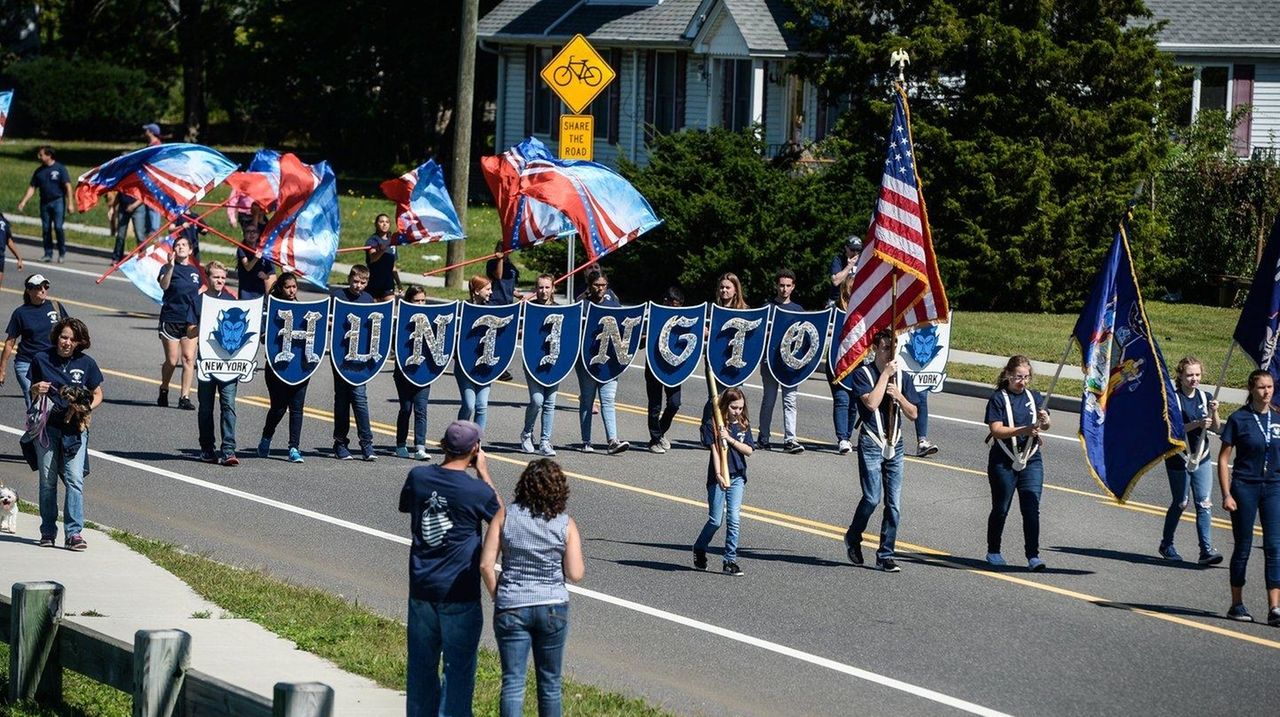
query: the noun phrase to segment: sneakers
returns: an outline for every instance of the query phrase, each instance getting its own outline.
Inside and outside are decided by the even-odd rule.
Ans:
[[[407,459],[411,457],[407,447],[404,445],[397,445],[395,449],[395,456],[399,458]]]
[[[38,547],[55,547],[55,538],[51,536],[42,536],[38,542]]]
[[[1202,551],[1198,559],[1198,564],[1202,566],[1210,566],[1220,564],[1224,558],[1220,553],[1212,548]]]
[[[158,407],[169,407],[168,395],[169,391],[163,388],[159,390],[158,397],[156,403]]]
[[[333,449],[335,458],[342,460],[352,460],[353,457],[346,444],[336,443]]]
[[[581,447],[581,452],[586,453],[594,453],[594,448],[590,442],[584,442]]]
[[[240,463],[239,459],[232,453],[228,453],[221,459],[220,464],[225,467],[237,467]]]
[[[1047,567],[1045,563],[1040,557],[1036,556],[1029,559],[1028,562],[1028,570],[1034,572],[1043,572]]]
[[[79,533],[66,539],[66,548],[73,551],[81,552],[87,550],[87,542]]]
[[[1253,622],[1253,618],[1242,603],[1231,605],[1225,616],[1232,620],[1242,622]]]
[[[864,564],[864,558],[860,542],[855,542],[851,543],[846,540],[846,554],[850,562],[856,566],[860,566]]]
[[[662,448],[667,451],[671,450],[671,444],[669,440],[665,436],[659,437],[659,442]]]
[[[262,438],[259,443],[256,450],[257,456],[264,459],[269,457],[271,441],[269,438]]]
[[[938,447],[927,439],[921,439],[918,443],[918,448],[917,457],[927,457],[937,453],[939,449]]]
[[[693,551],[694,556],[694,560],[693,564],[695,569],[701,571],[705,571],[708,565],[707,560],[706,552],[695,548]]]
[[[850,453],[852,449],[851,441],[847,440],[841,440],[838,442],[838,446],[837,450],[840,455],[846,455]]]
[[[376,456],[372,445],[361,446],[362,460],[368,462],[376,461]]]
[[[65,254],[60,254],[57,259],[57,264],[61,264],[65,262]]]
[[[521,447],[521,451],[528,454],[534,453],[535,449],[532,438],[532,434],[527,433],[522,435]]]
[[[772,445],[770,441],[771,440],[758,438],[754,447],[758,450],[768,451],[772,449]]]
[[[989,565],[993,567],[1003,567],[1007,565],[1006,561],[1000,553],[988,553],[986,556],[986,560]]]
[[[726,575],[738,577],[744,575],[743,571],[736,562],[725,562],[722,566],[722,573]]]
[[[200,457],[201,462],[211,464],[219,462],[217,456],[210,450],[201,450]]]
[[[662,446],[661,441],[651,441],[648,445],[648,449],[651,453],[660,454],[666,454],[666,449]]]
[[[52,254],[47,254],[42,257],[42,262],[43,262],[47,263],[52,262],[53,259]]]
[[[894,559],[890,558],[889,559],[877,560],[877,568],[883,572],[892,573],[896,573],[901,572],[901,569]]]
[[[509,370],[504,372],[496,379],[499,381],[506,381],[508,382],[513,381],[513,376]]]
[[[288,460],[292,463],[297,463],[299,464],[305,462],[298,448],[290,447],[288,455]]]
[[[786,453],[794,455],[803,453],[805,449],[800,443],[794,440],[786,440],[783,445],[783,449]]]
[[[547,457],[554,457],[556,453],[550,442],[542,442],[539,447],[538,452],[541,455]]]
[[[1167,545],[1161,545],[1158,551],[1161,556],[1167,560],[1174,562],[1182,562],[1183,558],[1172,544]]]
[[[1280,627],[1280,607],[1273,607],[1269,609],[1268,616],[1268,626]]]
[[[189,397],[183,395],[178,402],[178,408],[182,410],[192,411],[196,410],[196,407]]]
[[[415,447],[415,451],[413,455],[414,459],[420,461],[425,461],[429,460],[425,445],[419,445]]]
[[[630,448],[629,442],[625,441],[614,440],[609,442],[607,449],[608,454],[613,455],[625,452]]]

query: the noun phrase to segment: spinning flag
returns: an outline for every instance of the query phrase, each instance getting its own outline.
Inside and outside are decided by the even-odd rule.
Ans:
[[[1124,225],[1120,226],[1089,299],[1078,320],[1073,333],[1082,350],[1082,368],[1085,378],[1079,434],[1090,473],[1109,494],[1124,502],[1143,473],[1161,460],[1186,448],[1183,421],[1166,364],[1148,322],[1132,264]]]
[[[13,93],[12,91],[0,91],[0,138],[3,138],[7,117],[10,111]]]
[[[233,189],[233,193],[228,202],[235,206],[241,196],[246,196],[265,211],[273,211],[279,196],[280,186],[280,153],[274,150],[259,149],[245,171],[235,172],[228,176],[226,181]]]
[[[174,236],[162,236],[151,242],[138,253],[133,255],[119,266],[119,270],[141,291],[156,303],[162,303],[164,290],[159,285],[159,272],[167,264],[172,251]],[[185,265],[199,272],[202,285],[205,278],[203,269],[192,254]]]
[[[279,159],[280,176],[278,208],[262,231],[258,249],[273,263],[297,270],[302,278],[319,287],[326,288],[339,243],[340,217],[335,175],[326,161],[307,166],[293,154],[284,154]]]
[[[148,206],[169,217],[183,213],[229,176],[237,166],[217,151],[201,145],[177,143],[149,146],[116,158],[87,172],[79,178],[75,193],[78,211],[88,211],[96,204],[101,194],[114,189],[141,200]]]
[[[895,106],[878,200],[872,215],[863,252],[859,258],[854,291],[849,301],[849,311],[838,333],[836,380],[843,379],[865,359],[875,333],[885,327],[900,332],[922,324],[949,320],[949,307],[939,273],[914,153],[906,96],[901,87],[895,84]],[[893,295],[893,286],[896,281],[896,301]]]
[[[384,181],[380,186],[385,196],[396,203],[397,227],[400,235],[396,243],[405,244],[417,242],[445,241],[464,238],[465,233],[445,187],[443,171],[433,159],[397,178]]]
[[[1274,378],[1280,376],[1280,364],[1277,360],[1276,352],[1277,334],[1280,329],[1280,219],[1274,226],[1263,253],[1234,332],[1234,339],[1244,352],[1250,356],[1259,368],[1267,369]]]
[[[537,159],[554,159],[545,146],[534,137],[530,137],[499,155],[480,158],[486,182],[495,199],[503,229],[502,248],[507,251],[530,248],[550,239],[567,237],[575,231],[572,223],[563,212],[541,201],[520,194],[521,177],[529,161]]]

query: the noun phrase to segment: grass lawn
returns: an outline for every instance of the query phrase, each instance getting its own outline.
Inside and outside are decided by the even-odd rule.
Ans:
[[[0,706],[0,714],[12,717],[132,717],[132,696],[67,670],[63,675],[63,704],[56,706],[44,706],[27,703]],[[8,644],[0,643],[0,694],[7,693],[10,652]]]

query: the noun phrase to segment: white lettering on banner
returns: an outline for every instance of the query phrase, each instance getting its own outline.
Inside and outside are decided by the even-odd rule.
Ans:
[[[745,346],[746,334],[758,328],[762,322],[762,319],[749,320],[735,317],[725,322],[722,329],[734,332],[734,337],[729,341],[730,355],[725,364],[728,368],[743,368],[747,365],[743,357]]]
[[[798,371],[804,369],[815,356],[819,348],[820,339],[817,327],[809,321],[795,323],[789,326],[781,339],[780,348],[781,359],[788,368]],[[808,349],[803,355],[797,356],[798,353],[808,341]]]
[[[444,351],[444,343],[447,325],[454,319],[454,314],[439,314],[434,319],[434,330],[431,322],[425,314],[416,314],[410,319],[414,327],[410,336],[412,344],[411,355],[404,362],[404,366],[416,366],[422,364],[426,360],[423,354],[423,345],[427,345],[435,365],[443,367],[449,360]]]
[[[628,317],[623,320],[621,330],[615,316],[604,316],[600,323],[601,328],[598,352],[591,359],[589,363],[595,365],[607,363],[609,347],[612,346],[619,362],[624,365],[630,364],[633,358],[633,353],[628,351],[634,330],[638,326],[643,323],[643,316]]]
[[[483,348],[482,353],[476,360],[476,366],[493,366],[498,364],[499,360],[495,353],[497,330],[508,325],[513,320],[513,316],[502,317],[491,315],[480,316],[473,325],[484,327],[486,331],[484,336],[480,339],[480,343]]]
[[[205,377],[212,380],[224,381],[232,379],[243,382],[249,381],[253,376],[257,366],[256,361],[241,359],[224,360],[216,359],[201,359],[200,366]]]
[[[365,353],[359,353],[359,342],[361,318],[353,313],[347,316],[348,327],[343,338],[347,345],[347,350],[344,358],[345,362],[371,361],[376,362],[383,358],[378,349],[380,343],[383,314],[375,313],[370,316],[370,334],[369,351]]]
[[[276,312],[282,326],[278,333],[282,340],[281,345],[281,351],[273,357],[272,363],[288,362],[292,360],[294,356],[292,345],[294,341],[304,341],[304,363],[317,363],[322,359],[314,350],[317,324],[322,314],[316,311],[308,311],[303,315],[303,329],[292,329],[293,323],[293,311],[281,309]]]
[[[539,362],[539,366],[554,366],[560,354],[563,323],[565,318],[563,314],[550,314],[543,320],[543,327],[550,325],[549,335],[545,342],[549,347],[548,353]]]
[[[674,353],[670,347],[670,337],[673,330],[678,327],[685,329],[691,328],[699,322],[697,318],[684,316],[671,316],[661,327],[658,338],[658,350],[661,357],[668,365],[674,367],[682,364],[689,359],[695,349],[696,337],[691,334],[684,334],[679,337],[680,353]]]

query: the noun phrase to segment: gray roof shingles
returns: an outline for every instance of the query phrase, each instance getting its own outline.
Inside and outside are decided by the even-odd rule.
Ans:
[[[1280,45],[1280,0],[1146,0],[1146,4],[1157,20],[1169,21],[1159,36],[1160,44],[1237,46]]]

